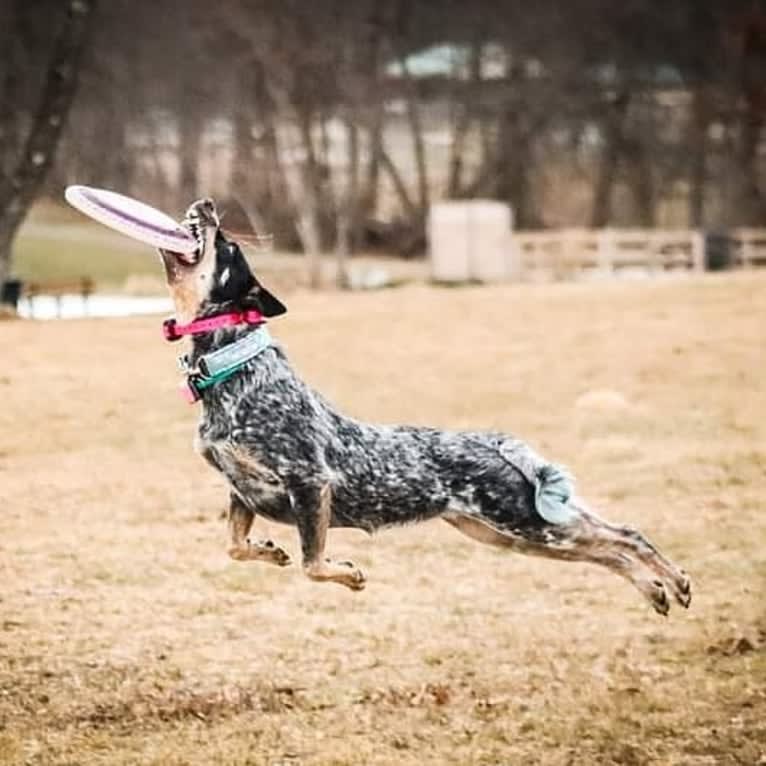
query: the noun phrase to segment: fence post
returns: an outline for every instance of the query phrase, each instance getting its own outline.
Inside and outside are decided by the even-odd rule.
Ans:
[[[614,270],[614,265],[615,245],[614,234],[611,229],[606,228],[597,232],[597,241],[599,269],[606,275],[610,275]]]
[[[691,262],[692,269],[696,272],[704,272],[705,268],[705,250],[704,245],[705,243],[704,236],[699,229],[691,230]]]
[[[752,263],[752,256],[753,246],[751,232],[746,229],[739,231],[741,243],[741,264],[743,268],[749,268]]]
[[[648,264],[649,273],[655,278],[658,274],[664,271],[664,263],[662,249],[665,244],[663,234],[656,230],[650,230],[646,232],[645,245],[645,257]]]

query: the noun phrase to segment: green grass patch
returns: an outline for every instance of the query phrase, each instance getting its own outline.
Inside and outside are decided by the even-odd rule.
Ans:
[[[88,276],[99,286],[115,287],[124,285],[130,276],[142,276],[161,277],[161,267],[158,259],[150,247],[133,241],[125,237],[88,223],[40,223],[32,221],[21,229],[14,246],[13,274],[26,282],[50,283],[75,281]]]

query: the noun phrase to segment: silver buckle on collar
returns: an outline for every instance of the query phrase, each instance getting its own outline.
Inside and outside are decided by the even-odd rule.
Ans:
[[[184,354],[177,357],[177,363],[180,370],[183,374],[191,374],[195,371],[192,367],[188,354]]]

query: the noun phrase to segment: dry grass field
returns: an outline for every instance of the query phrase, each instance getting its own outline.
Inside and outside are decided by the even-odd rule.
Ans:
[[[575,472],[581,493],[607,516],[637,525],[692,574],[696,588],[692,608],[661,619],[626,582],[596,568],[516,556],[478,545],[438,522],[368,537],[352,531],[331,532],[331,554],[356,559],[370,578],[363,593],[308,582],[298,569],[232,562],[225,556],[224,485],[191,449],[197,414],[176,395],[175,348],[161,342],[158,319],[0,323],[0,763],[82,765],[283,764],[313,766],[383,764],[765,764],[766,746],[766,274],[633,283],[450,289],[411,287],[373,294],[287,295],[291,312],[271,325],[303,376],[348,412],[366,419],[502,429],[518,434]],[[259,530],[297,552],[296,531],[259,522]]]

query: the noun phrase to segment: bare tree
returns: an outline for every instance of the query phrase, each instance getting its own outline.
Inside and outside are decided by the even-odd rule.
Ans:
[[[61,23],[46,69],[36,108],[25,136],[14,120],[7,131],[18,139],[15,151],[6,154],[5,171],[0,181],[0,286],[10,273],[13,240],[19,227],[53,163],[55,152],[76,91],[83,52],[86,46],[97,0],[69,0],[65,3],[64,14],[56,13],[58,3],[50,3],[49,13]],[[3,112],[6,116],[13,113],[12,97],[15,81],[24,77],[27,71],[16,69],[17,62],[12,59],[6,62],[5,82],[7,87],[4,97]],[[13,8],[14,20],[19,26],[13,31],[23,39],[25,31],[20,21],[22,3],[16,3]]]

